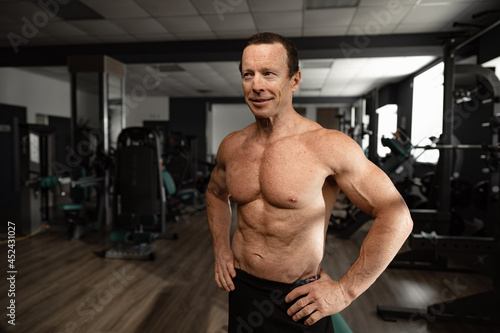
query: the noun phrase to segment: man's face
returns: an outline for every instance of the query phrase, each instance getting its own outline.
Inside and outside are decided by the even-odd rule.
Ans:
[[[246,102],[255,116],[258,118],[267,118],[280,113],[280,111],[292,106],[292,102],[293,92],[298,89],[300,81],[300,71],[290,78],[287,65],[287,54],[285,49],[282,44],[275,43],[273,44],[262,44],[250,45],[244,50],[242,58],[242,84]]]

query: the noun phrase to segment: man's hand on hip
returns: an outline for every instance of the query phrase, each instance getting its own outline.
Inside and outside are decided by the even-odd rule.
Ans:
[[[292,291],[286,296],[285,301],[289,303],[299,298],[289,309],[287,313],[291,316],[294,321],[298,321],[308,316],[304,323],[308,326],[312,325],[324,317],[332,315],[339,312],[348,306],[350,302],[341,285],[338,281],[333,281],[321,268],[321,278],[315,281],[297,288]]]

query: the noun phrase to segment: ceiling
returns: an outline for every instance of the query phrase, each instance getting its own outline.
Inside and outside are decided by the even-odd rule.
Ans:
[[[19,51],[30,50],[29,54],[36,58],[38,50],[70,45],[79,49],[100,47],[104,51],[108,45],[127,44],[140,49],[142,45],[178,45],[173,43],[184,41],[199,45],[204,41],[212,41],[215,49],[219,45],[214,41],[244,40],[256,32],[271,31],[302,41],[322,37],[339,37],[343,41],[335,46],[338,52],[329,56],[319,52],[317,57],[308,56],[300,64],[303,78],[301,87],[295,96],[314,97],[359,97],[376,87],[395,82],[439,58],[440,48],[409,47],[404,55],[392,52],[390,48],[373,56],[368,52],[359,52],[374,47],[376,37],[385,36],[389,47],[400,47],[402,39],[396,36],[426,36],[439,32],[442,36],[471,34],[499,18],[500,0],[240,0],[36,0],[0,1],[0,45],[4,54],[8,52],[15,58]],[[228,61],[223,57],[210,56],[204,60],[205,51],[200,51],[196,60],[184,61],[182,55],[166,64],[177,64],[176,71],[166,72],[156,75],[160,79],[155,89],[149,90],[148,94],[175,97],[237,97],[242,95],[237,59]],[[164,68],[166,63],[135,60],[127,64],[127,91],[142,84],[147,74]],[[67,67],[61,65],[50,67],[31,66],[24,69],[65,80],[68,80]],[[207,53],[215,54],[217,50],[204,47]]]

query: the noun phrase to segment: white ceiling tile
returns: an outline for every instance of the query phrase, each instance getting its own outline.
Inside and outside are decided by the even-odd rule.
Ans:
[[[256,24],[259,31],[271,31],[274,29],[292,29],[298,26],[300,27],[302,24],[302,11],[285,11],[283,12],[277,12],[255,13],[253,16]]]
[[[175,35],[178,39],[183,40],[204,40],[217,39],[217,36],[212,32],[201,32],[197,31],[195,32],[187,32],[181,31],[183,32],[176,32]]]
[[[352,24],[363,26],[366,26],[366,29],[370,29],[369,26],[373,25],[377,25],[381,27],[398,24],[411,10],[413,8],[410,6],[400,6],[397,10],[393,11],[383,8],[373,8],[369,7],[365,8],[359,8],[356,12]]]
[[[3,25],[7,23],[13,23],[17,21],[18,20],[15,20],[6,16],[0,14],[0,25]]]
[[[330,68],[304,68],[300,70],[302,74],[302,79],[314,78],[315,79],[325,79],[328,75],[330,71]]]
[[[61,36],[87,36],[88,34],[84,31],[64,21],[53,21],[55,22],[50,22],[39,30],[43,31],[49,35],[58,37]]]
[[[308,27],[304,27],[304,32],[303,34],[305,37],[310,36],[340,36],[345,35],[349,27],[346,24],[346,26],[324,27],[316,27],[312,28]]]
[[[139,18],[137,19],[129,19],[111,20],[111,22],[128,32],[132,34],[136,34],[137,35],[141,34],[154,33],[166,33],[167,29],[160,24],[157,20],[150,18]]]
[[[209,26],[201,16],[179,16],[181,17],[161,18],[156,19],[166,27],[169,31],[173,33],[182,32],[198,32],[196,31],[205,32],[210,32],[211,30]]]
[[[323,79],[305,79],[303,80],[302,80],[300,85],[302,88],[303,89],[318,89],[323,87],[325,80]]]
[[[371,81],[356,81],[355,83],[351,83],[344,87],[340,96],[359,96],[367,93],[373,88],[372,83]]]
[[[126,32],[122,29],[116,25],[109,21],[103,20],[78,20],[74,21],[71,21],[72,25],[86,32],[91,35],[115,35],[126,34]]]
[[[222,22],[217,15],[207,15],[205,18],[207,22],[216,33],[225,31],[227,32],[241,30],[255,30],[256,28],[252,16],[249,14],[229,14],[224,16],[224,20]]]
[[[347,26],[351,23],[357,8],[339,8],[337,9],[326,9],[310,10],[306,10],[304,16],[304,27],[307,28],[338,27]]]
[[[29,42],[25,45],[57,45],[66,44],[67,42],[55,37],[42,37],[38,38],[30,39]]]
[[[207,14],[211,15],[215,14],[223,19],[226,14],[245,13],[249,13],[249,8],[245,0],[233,0],[229,2],[225,0],[208,0],[191,0],[201,14]]]
[[[132,0],[108,0],[104,1],[100,0],[79,0],[83,3],[106,18],[130,18],[149,17],[150,15],[140,6]]]
[[[95,37],[97,38],[103,42],[108,43],[123,43],[136,42],[139,40],[135,37],[127,34],[128,35],[102,35]]]
[[[176,39],[172,34],[168,33],[148,33],[144,34],[140,33],[142,34],[134,34],[134,37],[136,37],[138,41],[151,42],[171,41]]]
[[[304,5],[303,4],[303,0],[292,0],[280,1],[258,0],[247,0],[249,5],[251,9],[254,13],[265,12],[280,12],[284,10],[291,11],[298,10],[302,10]]]
[[[221,31],[217,32],[218,37],[222,39],[246,39],[255,34],[258,32],[256,29],[250,29],[246,30],[241,30]]]
[[[7,16],[16,22],[21,22],[22,18],[29,19],[27,20],[32,21],[33,16],[37,13],[43,13],[45,17],[49,18],[48,14],[41,9],[34,1],[9,1],[7,2],[0,2],[0,12],[3,16]],[[42,17],[42,15],[39,16]]]
[[[445,23],[452,21],[457,15],[471,7],[471,3],[463,3],[461,2],[450,5],[450,3],[443,3],[439,3],[419,4],[418,6],[414,7],[404,19],[401,23],[408,24],[419,24],[424,25],[428,23],[442,22]]]
[[[198,14],[196,8],[192,5],[190,1],[184,0],[170,0],[166,1],[150,0],[136,0],[136,2],[146,10],[151,16],[158,17],[172,16],[183,15],[194,15]]]
[[[286,29],[278,28],[274,28],[273,27],[272,32],[291,38],[292,37],[300,37],[304,34],[302,34],[302,28],[300,27],[296,27],[298,28],[290,28]]]
[[[60,36],[59,39],[72,44],[92,44],[101,43],[101,40],[93,36]]]
[[[301,96],[308,97],[320,96],[321,94],[321,90],[319,89],[316,89],[312,90],[301,90],[299,94],[297,95]]]

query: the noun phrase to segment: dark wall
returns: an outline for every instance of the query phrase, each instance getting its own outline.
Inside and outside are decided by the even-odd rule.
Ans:
[[[500,36],[500,26],[496,27],[479,38],[478,63],[483,63],[490,60],[500,56],[500,43],[498,43]]]
[[[196,136],[198,144],[198,157],[201,161],[206,159],[206,112],[210,107],[211,104],[218,103],[222,104],[227,103],[245,103],[244,98],[170,98],[170,128],[172,131],[181,132],[187,136]]]
[[[205,99],[189,98],[170,98],[170,130],[176,132],[180,132],[187,136],[196,136],[198,140],[198,158],[202,160],[206,160],[206,138],[205,134],[206,124],[206,117],[207,103]]]

